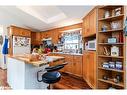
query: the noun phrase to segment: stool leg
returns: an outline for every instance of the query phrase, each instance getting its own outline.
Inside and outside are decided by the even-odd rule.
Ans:
[[[51,83],[50,85],[50,89],[53,89],[53,85]]]
[[[53,85],[52,84],[48,84],[50,85],[46,88],[49,89],[53,89]]]

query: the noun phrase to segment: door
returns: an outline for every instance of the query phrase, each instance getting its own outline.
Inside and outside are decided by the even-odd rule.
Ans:
[[[89,26],[90,24],[89,28],[90,26],[89,31],[90,29],[89,35],[93,35],[96,34],[96,29],[97,23],[95,22],[97,22],[96,18],[97,20],[96,16],[97,18],[96,13],[96,9],[94,9],[89,15],[89,23],[90,21]]]
[[[39,32],[33,32],[32,31],[31,36],[32,41],[31,41],[33,45],[37,45],[41,44],[41,33]]]
[[[87,81],[88,80],[88,76],[89,70],[87,69],[89,69],[88,65],[89,67],[88,62],[89,64],[88,55],[89,57],[88,52],[84,52],[83,57],[83,79]]]
[[[77,76],[82,77],[82,56],[78,56],[74,55],[73,60],[73,68],[72,66],[73,74],[75,74]]]
[[[72,74],[73,73],[72,69],[73,61],[73,55],[65,55],[65,61],[69,63],[64,67],[64,71],[67,73],[71,73]]]
[[[59,38],[59,33],[58,29],[54,29],[53,31],[52,29],[52,42],[55,44],[57,44],[59,39],[58,36]]]
[[[89,15],[88,15],[84,18],[83,23],[84,21],[84,37],[87,37],[88,36],[90,31],[89,28],[89,23],[90,23],[89,19]]]
[[[96,72],[97,74],[96,69],[96,52],[95,51],[91,51],[90,53],[89,51],[89,56],[88,57],[89,61],[88,65],[89,63],[89,69],[88,80],[92,88],[95,88],[96,86]]]
[[[96,71],[96,51],[85,51],[83,55],[83,79],[88,83],[90,87],[95,88],[96,88],[96,76],[97,72]]]

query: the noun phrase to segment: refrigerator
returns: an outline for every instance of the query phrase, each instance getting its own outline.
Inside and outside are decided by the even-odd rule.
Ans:
[[[30,54],[31,52],[31,38],[27,37],[15,36],[13,36],[13,53],[14,55],[19,54]]]

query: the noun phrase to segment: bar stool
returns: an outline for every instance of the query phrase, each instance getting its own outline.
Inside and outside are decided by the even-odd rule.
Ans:
[[[56,83],[61,79],[61,75],[59,71],[58,73],[58,70],[62,69],[64,66],[68,64],[66,61],[65,63],[54,66],[51,66],[44,69],[47,71],[47,72],[42,75],[42,79],[40,81],[39,78],[39,74],[41,71],[41,70],[37,72],[37,78],[38,82],[43,82],[49,84],[49,85],[48,89],[52,89],[52,85],[50,85]]]

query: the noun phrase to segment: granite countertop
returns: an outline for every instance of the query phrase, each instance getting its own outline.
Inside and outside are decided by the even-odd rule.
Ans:
[[[59,61],[60,60],[64,60],[64,57],[60,56],[46,56],[46,58],[42,60],[34,61],[30,61],[30,57],[29,59],[28,55],[12,55],[14,56],[10,56],[8,57],[16,59],[22,61],[23,61],[28,64],[31,64],[38,67],[48,64],[52,62]]]
[[[84,54],[76,53],[70,53],[58,52],[53,52],[51,53],[60,54],[65,54],[74,55],[78,55],[82,56]]]

